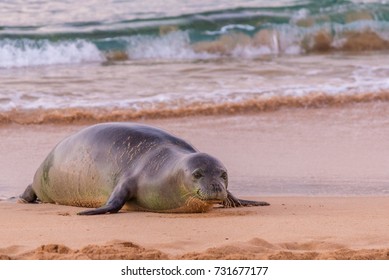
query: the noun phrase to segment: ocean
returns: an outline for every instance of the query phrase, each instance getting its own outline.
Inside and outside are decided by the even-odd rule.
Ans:
[[[141,120],[211,116],[215,115],[234,116],[280,111],[284,109],[339,108],[358,103],[358,110],[370,104],[381,104],[389,101],[389,3],[385,1],[297,1],[279,0],[275,1],[225,0],[207,1],[203,0],[131,1],[109,0],[65,1],[37,1],[17,0],[0,2],[0,126],[10,125],[73,124],[88,122]],[[334,178],[333,190],[323,192],[321,177],[303,183],[296,174],[290,191],[282,187],[287,179],[279,177],[279,184],[272,177],[262,178],[269,188],[262,189],[260,194],[347,194],[389,194],[388,179],[380,167],[379,177],[372,171],[373,188],[367,183],[362,191],[356,190],[357,179],[351,183]],[[4,177],[0,181],[6,197],[18,183],[18,190],[24,189],[24,182]],[[244,183],[250,190],[242,193],[255,196],[258,192],[251,177],[247,181],[242,177],[234,183]],[[6,154],[3,164],[16,178],[19,171],[7,163],[16,156]],[[377,145],[373,154],[384,157]],[[297,157],[297,153],[287,159],[291,165]],[[384,133],[377,133],[385,147]],[[353,161],[353,156],[347,155],[346,165]],[[337,189],[338,184],[347,186],[340,193]],[[30,171],[37,168],[29,159]],[[3,137],[10,133],[7,129],[0,132]],[[379,123],[385,126],[386,122],[383,116]],[[288,151],[279,139],[280,148]],[[1,148],[7,151],[10,141]],[[360,159],[371,158],[367,153]],[[263,117],[275,127],[274,122]],[[281,187],[275,192],[274,185]],[[316,182],[319,190],[314,192]]]
[[[195,1],[125,1],[105,0],[71,1],[20,1],[0,2],[0,123],[18,123],[23,124],[61,122],[72,122],[85,119],[97,121],[212,114],[228,114],[274,110],[284,107],[315,107],[389,99],[389,4],[385,1]]]

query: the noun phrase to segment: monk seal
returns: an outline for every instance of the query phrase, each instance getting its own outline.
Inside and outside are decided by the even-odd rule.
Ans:
[[[38,201],[66,205],[95,208],[77,213],[81,215],[92,215],[117,212],[124,206],[129,209],[141,211],[187,213],[204,212],[212,208],[214,204],[219,203],[225,207],[258,206],[270,205],[265,202],[249,201],[236,198],[227,190],[228,176],[225,166],[217,159],[208,154],[202,153],[183,140],[160,129],[144,125],[132,123],[103,123],[88,127],[64,139],[54,148],[36,171],[32,184],[28,186],[20,198],[21,202],[30,203]]]

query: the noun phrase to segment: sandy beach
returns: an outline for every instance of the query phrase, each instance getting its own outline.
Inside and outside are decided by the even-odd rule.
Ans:
[[[387,189],[389,160],[387,114],[389,107],[385,102],[350,106],[318,109],[289,109],[273,112],[249,115],[187,118],[137,121],[163,128],[187,140],[202,151],[210,153],[222,160],[229,170],[230,190],[238,197],[269,201],[272,206],[229,209],[216,208],[205,214],[167,214],[140,212],[123,212],[116,214],[89,217],[75,215],[82,208],[48,204],[21,204],[3,199],[20,194],[31,181],[37,167],[56,143],[69,134],[86,126],[90,123],[62,125],[1,125],[0,130],[1,175],[0,182],[3,201],[0,201],[0,259],[389,259],[389,195],[373,195],[381,188],[384,194]],[[352,193],[353,188],[362,193]],[[369,188],[376,190],[369,194]]]
[[[80,208],[51,205],[17,205],[9,203],[0,203],[0,220],[2,224],[0,258],[5,259],[389,259],[389,222],[387,216],[389,206],[389,198],[372,197],[364,198],[280,197],[265,198],[272,206],[263,208],[215,209],[209,213],[197,214],[165,214],[132,212],[92,217],[81,217],[76,215]]]
[[[190,1],[77,1],[22,1],[0,1],[0,260],[75,259],[203,259],[319,259],[389,259],[389,16],[388,1]],[[16,200],[32,182],[36,171],[53,148],[64,138],[90,125],[113,121],[135,122],[160,128],[188,142],[198,150],[216,158],[228,169],[228,177],[223,171],[218,178],[228,179],[228,191],[238,198],[270,202],[268,207],[221,208],[218,204],[208,212],[196,214],[170,214],[122,210],[116,214],[82,216],[76,214],[88,208],[50,204],[21,204]],[[134,143],[132,134],[109,146],[107,154],[89,137],[94,150],[70,143],[62,150],[76,156],[66,160],[58,155],[51,157],[38,180],[56,185],[56,189],[71,185],[81,194],[101,197],[96,205],[105,200],[114,185],[135,186],[134,182],[169,187],[171,176],[149,174],[154,170],[178,169],[182,164],[163,165],[177,153],[165,154],[161,148],[155,162],[141,153],[142,149],[159,147],[147,141]],[[201,169],[188,163],[186,171],[215,191],[219,187],[215,182],[202,179]],[[68,187],[52,201],[82,206],[83,198],[65,197]],[[64,161],[69,165],[57,165],[70,177],[51,178],[51,163]],[[157,208],[168,203],[159,195],[137,192],[138,198],[147,196]],[[134,173],[122,167],[126,162],[136,162]],[[88,181],[99,187],[97,192],[90,192]],[[143,169],[137,155],[150,165]],[[163,189],[169,198],[175,194]],[[122,145],[130,149],[128,157]],[[25,273],[35,274],[24,266]]]

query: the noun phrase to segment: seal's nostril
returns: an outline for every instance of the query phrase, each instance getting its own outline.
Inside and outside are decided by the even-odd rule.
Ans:
[[[211,187],[214,192],[218,192],[222,191],[222,189],[220,185],[221,184],[216,183],[212,183],[211,186]]]

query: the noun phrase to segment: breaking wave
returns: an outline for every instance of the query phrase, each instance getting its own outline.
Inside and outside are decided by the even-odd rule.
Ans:
[[[115,18],[103,21],[74,23],[69,18],[69,22],[59,22],[54,25],[19,26],[15,22],[13,26],[0,26],[0,68],[23,67],[42,65],[65,64],[115,61],[120,60],[199,60],[229,57],[254,58],[271,55],[302,55],[314,52],[334,52],[385,51],[389,50],[389,7],[384,2],[376,3],[356,3],[345,1],[307,1],[302,3],[298,1],[287,5],[268,7],[248,7],[215,10],[179,15],[166,12],[165,16],[155,17],[137,18],[137,14],[129,14],[127,19],[115,20]]]
[[[89,62],[101,62],[105,59],[95,45],[84,40],[78,39],[74,41],[68,41],[52,42],[46,39],[41,40],[21,39],[16,40],[8,39],[0,40],[0,68],[20,67],[46,65],[65,64],[71,64]]]

